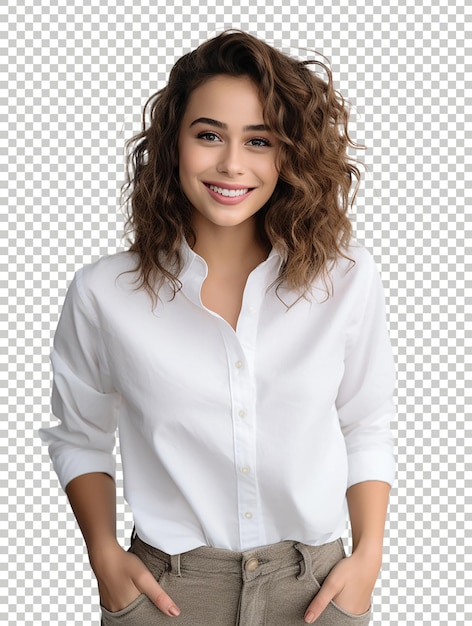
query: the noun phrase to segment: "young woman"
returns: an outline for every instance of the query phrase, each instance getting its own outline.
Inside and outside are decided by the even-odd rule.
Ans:
[[[142,132],[130,141],[128,194],[132,243],[129,251],[104,258],[78,271],[68,291],[51,356],[54,369],[53,410],[62,424],[41,431],[82,531],[99,588],[103,625],[142,626],[175,622],[194,626],[258,625],[283,626],[316,622],[319,626],[369,623],[372,591],[380,568],[385,518],[394,465],[389,423],[394,412],[392,357],[386,327],[382,287],[371,256],[351,238],[351,225],[346,215],[353,181],[358,184],[359,170],[348,157],[348,112],[342,97],[334,90],[330,70],[317,61],[298,62],[243,32],[229,30],[177,61],[166,87],[150,98],[145,108]],[[133,512],[136,529],[129,552],[118,545],[115,529],[114,438],[118,426],[126,497]],[[352,530],[352,552],[346,558],[341,538],[348,508]],[[310,63],[325,71],[325,79],[310,70]]]

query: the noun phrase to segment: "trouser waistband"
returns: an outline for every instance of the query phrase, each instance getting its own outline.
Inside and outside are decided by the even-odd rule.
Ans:
[[[342,543],[341,539],[319,546],[310,546],[294,541],[283,541],[279,543],[256,548],[241,552],[236,552],[228,550],[204,546],[180,554],[170,555],[143,542],[137,535],[135,539],[146,552],[150,559],[155,559],[161,563],[165,563],[170,574],[176,576],[181,576],[183,571],[214,572],[239,575],[247,582],[260,576],[269,574],[281,568],[299,564],[301,575],[319,560],[323,560],[327,554],[332,553],[334,543]]]

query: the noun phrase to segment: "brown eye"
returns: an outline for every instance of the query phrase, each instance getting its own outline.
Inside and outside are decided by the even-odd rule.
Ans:
[[[199,133],[197,137],[204,140],[209,142],[213,142],[220,141],[220,138],[215,133],[211,132],[202,132],[204,133]]]
[[[252,138],[248,143],[253,146],[256,147],[269,147],[272,145],[270,141],[266,139],[262,138]]]

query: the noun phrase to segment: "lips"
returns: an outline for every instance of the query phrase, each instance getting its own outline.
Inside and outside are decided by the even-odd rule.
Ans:
[[[204,183],[205,186],[210,196],[220,204],[232,205],[233,204],[238,204],[248,198],[254,190],[254,188],[248,187],[221,187],[212,183]]]
[[[236,204],[246,199],[250,195],[254,188],[232,185],[224,186],[224,187],[214,183],[205,183],[204,184],[211,196],[220,203],[227,204]]]
[[[220,187],[210,184],[207,186],[214,192],[226,197],[237,197],[245,195],[249,190],[249,188],[231,189]]]
[[[234,197],[234,195],[241,195],[253,189],[248,186],[236,185],[229,183],[224,183],[224,184],[212,181],[208,181],[203,183],[214,191],[223,195],[228,196]]]

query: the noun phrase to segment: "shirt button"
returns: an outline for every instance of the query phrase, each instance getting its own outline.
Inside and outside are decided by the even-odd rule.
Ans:
[[[245,418],[247,414],[245,410],[241,409],[239,412],[239,417],[241,418]]]
[[[235,367],[239,369],[243,367],[243,362],[240,360],[239,360],[235,362]]]
[[[244,466],[241,468],[241,472],[244,474],[248,474],[250,472],[250,468],[248,466]]]
[[[259,562],[257,558],[250,558],[246,563],[246,570],[250,572],[254,572],[258,567],[259,566]]]
[[[244,517],[249,520],[250,518],[251,520],[253,516],[252,512],[248,511],[244,514]]]
[[[252,313],[252,314],[256,313],[257,309],[255,308],[257,307],[251,306],[249,308],[250,313]]]

